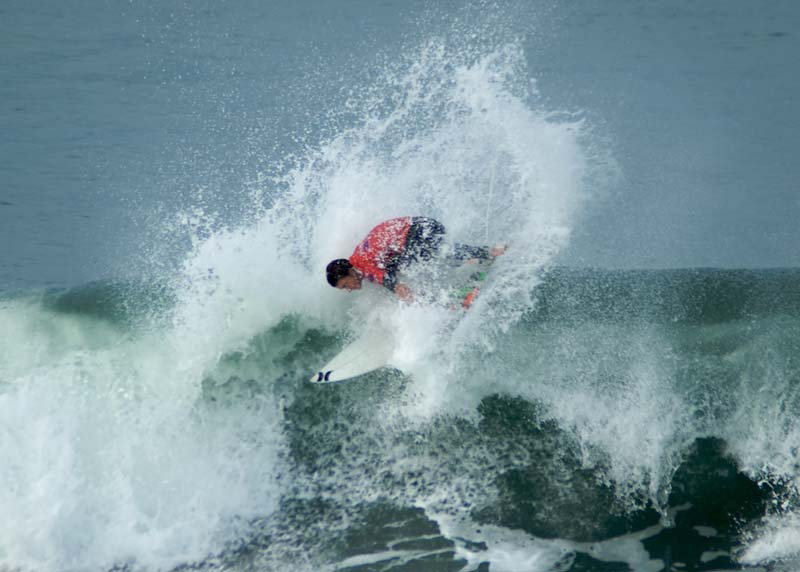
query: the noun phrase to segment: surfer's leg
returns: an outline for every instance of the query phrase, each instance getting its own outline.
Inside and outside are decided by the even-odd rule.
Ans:
[[[438,254],[444,239],[445,229],[444,225],[438,221],[434,219],[426,217],[414,217],[408,235],[403,256],[403,263],[429,261]]]
[[[474,246],[463,244],[455,243],[452,252],[451,258],[458,260],[477,259],[490,259],[490,248],[486,246]]]

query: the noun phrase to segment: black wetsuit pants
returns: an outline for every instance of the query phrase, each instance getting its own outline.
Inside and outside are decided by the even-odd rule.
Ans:
[[[413,217],[403,253],[386,265],[383,285],[393,292],[397,281],[397,272],[402,268],[416,263],[427,262],[439,255],[444,241],[445,227],[440,221],[427,217]],[[484,259],[489,258],[489,248],[459,244],[455,244],[452,252],[446,254],[447,258],[458,260],[466,260],[472,258]]]
[[[424,217],[413,217],[402,258],[399,264],[404,265],[410,263],[430,260],[439,254],[446,230],[442,223],[432,218]],[[484,246],[479,247],[455,243],[453,252],[446,254],[448,258],[463,260],[474,258],[484,259],[489,258],[489,248]]]

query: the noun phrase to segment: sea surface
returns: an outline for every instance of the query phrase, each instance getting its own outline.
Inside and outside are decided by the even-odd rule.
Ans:
[[[734,1],[438,2],[351,1],[123,2],[100,0],[28,3],[9,0],[0,9],[0,572],[307,571],[615,572],[800,570],[800,171],[796,158],[800,142],[800,4]],[[348,294],[328,287],[322,271],[383,219],[404,214],[431,215],[446,224],[449,240],[480,245],[506,244],[469,312],[429,302],[403,304],[376,286]],[[379,323],[396,345],[390,365],[347,383],[309,384],[313,373],[367,327]]]

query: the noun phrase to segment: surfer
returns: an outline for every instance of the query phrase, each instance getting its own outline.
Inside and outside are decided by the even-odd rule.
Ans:
[[[383,286],[393,292],[402,300],[408,302],[414,299],[409,285],[398,282],[398,272],[414,264],[427,262],[439,255],[444,241],[445,227],[436,219],[425,217],[400,217],[387,220],[374,227],[356,247],[349,259],[337,259],[330,262],[326,269],[327,281],[331,286],[350,291],[361,289],[364,279]],[[483,247],[455,244],[445,257],[452,260],[488,259],[503,254],[506,246]]]

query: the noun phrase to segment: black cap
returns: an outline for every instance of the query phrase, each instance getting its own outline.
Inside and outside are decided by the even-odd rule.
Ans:
[[[347,259],[337,259],[332,261],[328,264],[326,269],[327,279],[328,283],[335,288],[339,279],[348,275],[352,265]]]

